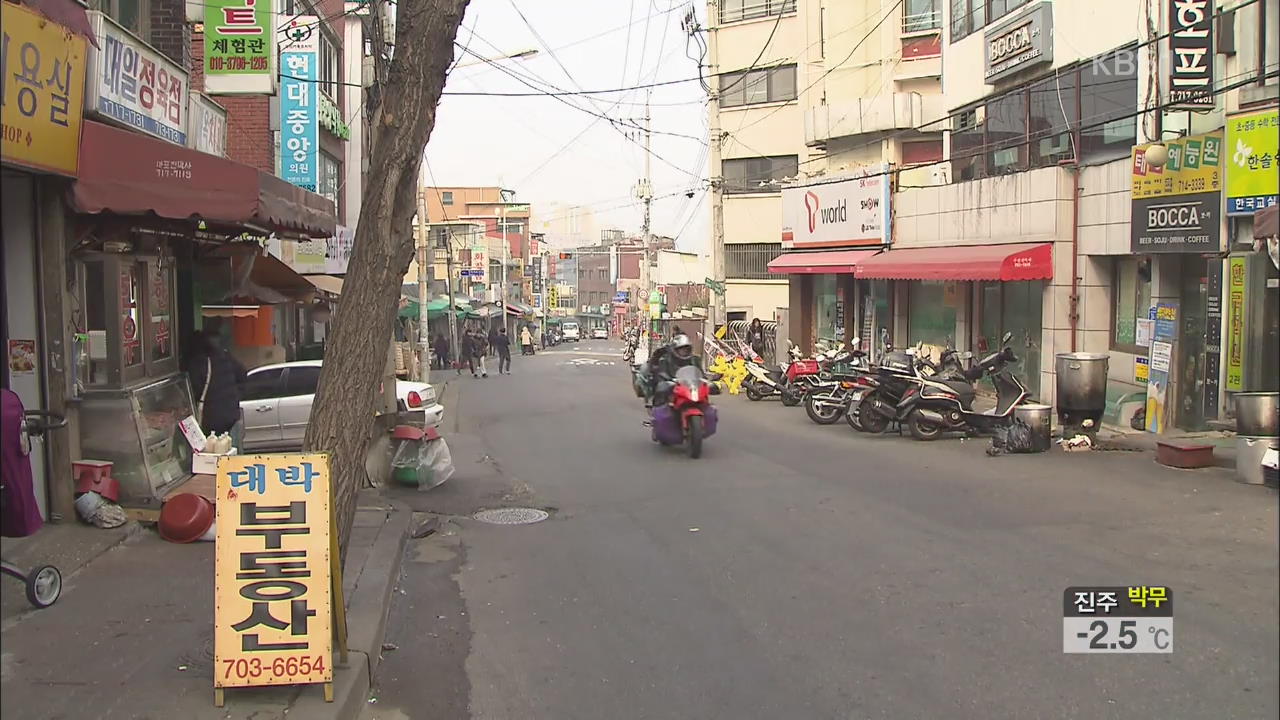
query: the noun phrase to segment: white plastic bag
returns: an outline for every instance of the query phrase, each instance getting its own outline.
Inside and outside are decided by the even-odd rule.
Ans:
[[[416,486],[419,490],[428,490],[438,486],[451,478],[455,471],[450,452],[444,438],[437,437],[429,440],[401,440],[392,459],[392,476],[402,485]]]

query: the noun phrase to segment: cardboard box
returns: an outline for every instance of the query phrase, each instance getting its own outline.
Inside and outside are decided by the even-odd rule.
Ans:
[[[218,471],[218,459],[237,454],[236,448],[232,448],[230,452],[225,454],[220,454],[197,452],[193,454],[192,461],[192,474],[199,474],[216,475]]]

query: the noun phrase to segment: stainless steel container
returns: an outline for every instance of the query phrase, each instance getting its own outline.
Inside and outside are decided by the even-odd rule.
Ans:
[[[1271,448],[1280,449],[1280,438],[1274,437],[1252,437],[1238,434],[1236,446],[1236,472],[1242,482],[1249,484],[1256,484],[1260,485],[1265,483],[1265,476],[1261,463],[1264,454]]]
[[[1096,429],[1106,408],[1106,397],[1109,362],[1109,354],[1076,352],[1078,353],[1060,353],[1055,356],[1056,384],[1056,405],[1060,423],[1066,426],[1080,426],[1087,420],[1092,420],[1092,427]]]
[[[1050,449],[1051,443],[1051,425],[1053,408],[1047,405],[1037,404],[1027,404],[1018,406],[1014,410],[1015,419],[1020,419],[1030,427],[1032,432],[1032,446],[1036,452],[1044,452]]]
[[[1243,392],[1234,394],[1237,433],[1242,436],[1261,437],[1273,437],[1280,436],[1280,392]]]

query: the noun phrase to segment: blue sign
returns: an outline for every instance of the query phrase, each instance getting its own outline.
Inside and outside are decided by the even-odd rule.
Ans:
[[[319,140],[319,81],[317,53],[308,51],[299,51],[295,48],[281,53],[281,91],[280,110],[281,115],[280,176],[287,181],[312,192],[318,192],[319,174],[318,152]]]
[[[483,277],[484,271],[480,269],[464,269],[460,270],[460,277]]]
[[[613,299],[613,302],[618,303],[624,303],[624,304],[629,302],[629,291],[617,291]]]

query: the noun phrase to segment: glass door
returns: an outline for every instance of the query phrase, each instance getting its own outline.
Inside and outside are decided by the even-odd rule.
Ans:
[[[1177,353],[1179,362],[1175,364],[1177,388],[1175,415],[1175,426],[1187,430],[1201,430],[1206,428],[1203,405],[1206,346],[1205,340],[1206,326],[1207,264],[1204,258],[1188,255],[1183,257],[1180,279],[1179,328]]]

